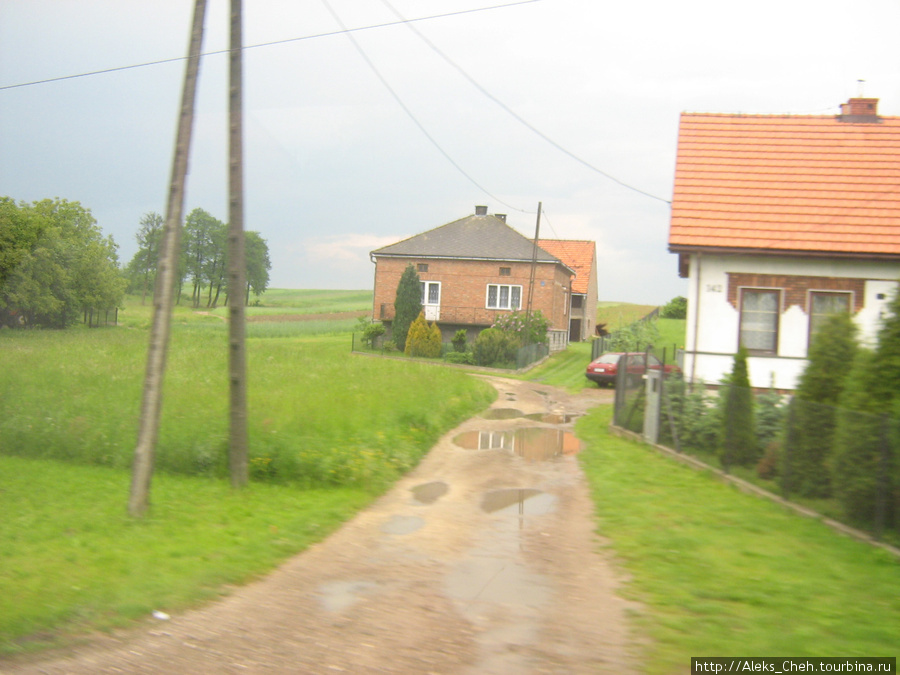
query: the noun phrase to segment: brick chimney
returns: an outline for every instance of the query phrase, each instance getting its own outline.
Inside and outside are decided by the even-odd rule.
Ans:
[[[486,205],[484,206],[476,205],[475,210],[475,215],[487,215],[487,211],[488,207]]]
[[[498,214],[494,214],[494,217],[499,219],[504,222],[506,222],[507,214],[503,214],[497,213]]]
[[[838,117],[838,121],[853,123],[869,123],[878,122],[877,106],[879,99],[875,98],[851,98],[847,103],[841,104],[841,113]]]

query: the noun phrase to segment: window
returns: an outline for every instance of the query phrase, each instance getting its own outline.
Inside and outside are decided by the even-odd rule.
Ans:
[[[418,264],[417,265],[417,271],[420,272],[428,272],[429,266],[427,263],[420,263]]]
[[[499,270],[499,275],[502,276],[511,276],[511,268],[509,267],[500,267]]]
[[[780,290],[765,290],[743,289],[741,295],[740,336],[739,343],[751,352],[777,353],[778,322],[780,298]]]
[[[810,321],[810,339],[814,335],[829,316],[840,313],[849,313],[851,305],[851,294],[844,292],[822,292],[816,291],[810,293],[810,309],[809,313]]]
[[[582,309],[584,305],[584,296],[579,294],[573,294],[571,298],[571,305],[573,309]]]
[[[421,294],[421,305],[440,305],[440,282],[430,282],[420,282]]]
[[[487,297],[486,306],[490,309],[508,309],[515,310],[521,308],[521,293],[522,287],[518,285],[507,285],[489,284],[487,287]]]

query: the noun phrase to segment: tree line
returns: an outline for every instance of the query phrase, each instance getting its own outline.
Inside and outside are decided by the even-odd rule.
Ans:
[[[124,269],[119,264],[118,247],[112,236],[105,236],[90,211],[78,202],[61,199],[44,199],[32,203],[18,202],[9,197],[0,197],[0,326],[65,328],[78,322],[91,310],[109,310],[122,306],[126,292],[141,294],[143,303],[153,293],[164,221],[159,214],[151,212],[142,217],[136,236],[138,251]],[[184,287],[190,287],[193,306],[225,304],[229,298],[226,270],[227,225],[197,207],[186,218],[180,264],[179,301]],[[256,232],[245,232],[246,285],[238,295],[248,305],[251,293],[258,297],[267,289],[271,265],[267,242]]]
[[[227,225],[201,208],[194,208],[185,220],[179,263],[178,300],[180,304],[185,287],[190,287],[192,307],[214,307],[228,303],[230,292],[227,281]],[[151,211],[142,217],[136,236],[138,250],[125,269],[129,292],[140,294],[143,303],[154,288],[157,268],[161,255],[160,246],[164,221],[160,214]],[[267,243],[257,231],[245,231],[246,285],[240,296],[245,304],[249,304],[251,293],[258,298],[268,287],[271,265]]]

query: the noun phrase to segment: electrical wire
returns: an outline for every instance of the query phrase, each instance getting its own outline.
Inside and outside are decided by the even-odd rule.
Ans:
[[[360,55],[382,84],[407,115],[434,147],[468,180],[476,187],[492,199],[513,210],[525,213],[532,213],[509,204],[490,192],[479,183],[459,164],[450,156],[417,118],[389,83],[355,38],[351,31],[347,30],[342,20],[333,8],[328,0],[320,0],[341,28],[341,32],[345,34]]]
[[[385,6],[428,46],[466,79],[484,95],[495,103],[521,124],[558,150],[584,166],[611,181],[623,187],[655,200],[671,205],[671,201],[657,196],[628,184],[611,175],[578,156],[561,145],[523,118],[479,83],[420,31],[411,21],[407,21],[403,15],[387,0],[381,0]]]
[[[343,28],[339,31],[334,31],[243,46],[243,50],[253,49],[333,36],[345,33],[359,32],[389,27],[416,22],[445,18],[497,9],[501,9],[543,1],[541,0],[519,0],[503,4],[444,13],[399,21],[376,24],[349,29]],[[124,66],[113,67],[99,70],[8,85],[0,85],[0,91],[44,84],[152,66],[183,61],[193,57],[180,56]],[[199,56],[210,56],[230,53],[230,49],[203,52]]]

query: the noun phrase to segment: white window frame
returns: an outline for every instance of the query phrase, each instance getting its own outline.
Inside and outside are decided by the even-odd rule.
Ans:
[[[809,330],[809,344],[811,344],[814,334],[830,314],[815,314],[814,310],[815,296],[840,296],[845,297],[847,302],[846,313],[852,314],[854,306],[854,295],[852,291],[814,290],[808,290],[808,304]]]
[[[441,290],[441,282],[437,281],[420,281],[420,286],[421,294],[420,298],[422,306],[440,306]],[[429,292],[431,286],[437,286],[437,302],[429,302]]]
[[[745,346],[751,355],[777,355],[780,335],[780,328],[783,298],[783,289],[779,288],[753,287],[740,288],[739,337],[738,344]],[[749,315],[753,312],[745,306],[745,298],[748,293],[774,295],[776,304],[775,310],[771,314],[774,320],[774,325],[770,331],[756,329],[760,324],[752,321]],[[758,347],[745,344],[745,333],[765,333],[772,332],[772,344],[771,349]]]
[[[522,286],[514,284],[487,284],[485,300],[485,306],[487,309],[504,310],[516,310],[521,309],[522,303]],[[491,292],[492,287],[496,289],[496,304],[491,306],[490,302]],[[518,304],[513,306],[514,289],[518,289]],[[501,300],[503,293],[501,289],[506,289],[506,300],[505,305]]]

